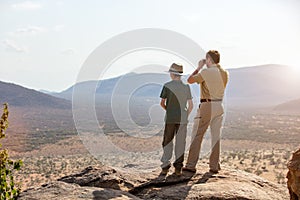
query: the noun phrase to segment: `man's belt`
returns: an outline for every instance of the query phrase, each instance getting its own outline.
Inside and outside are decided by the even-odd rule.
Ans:
[[[215,102],[222,101],[222,99],[201,99],[200,101],[201,103],[206,102]]]

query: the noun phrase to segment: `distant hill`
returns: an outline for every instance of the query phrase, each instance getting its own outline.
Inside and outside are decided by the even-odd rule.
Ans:
[[[12,135],[6,145],[20,151],[35,149],[41,145],[51,143],[76,135],[71,106],[72,95],[74,86],[79,93],[80,102],[86,100],[86,94],[95,94],[96,103],[95,108],[98,121],[104,132],[110,134],[122,131],[117,126],[112,108],[115,109],[126,124],[128,116],[122,118],[124,112],[118,112],[126,104],[133,121],[140,126],[145,126],[153,120],[163,121],[163,110],[152,106],[160,101],[159,95],[163,86],[154,83],[160,82],[165,83],[171,79],[167,73],[161,74],[155,73],[137,74],[131,73],[114,78],[99,81],[90,81],[79,83],[71,87],[60,93],[51,94],[56,96],[56,97],[11,83],[0,82],[0,103],[7,102],[10,104],[10,126],[8,132]],[[275,65],[260,66],[234,69],[229,69],[230,79],[226,96],[226,105],[231,108],[235,108],[239,112],[244,108],[272,107],[279,105],[274,109],[279,109],[295,110],[300,107],[300,102],[291,100],[300,98],[300,80],[298,75],[293,73],[291,69],[285,66]],[[193,94],[194,100],[198,105],[199,99],[199,87],[196,83],[191,86]],[[112,93],[117,101],[112,107]],[[89,122],[91,116],[87,115],[85,120]],[[182,81],[186,82],[187,76],[184,76]],[[83,114],[86,110],[77,110]],[[130,99],[125,98],[130,94]],[[91,124],[86,123],[87,127]],[[151,109],[151,115],[148,113]]]
[[[8,83],[0,81],[0,99],[1,103],[7,102],[10,106],[29,107],[44,107],[49,108],[70,109],[71,107],[71,102],[67,100],[55,97],[35,90],[26,88],[12,83]]]
[[[300,95],[300,83],[299,74],[296,74],[293,70],[293,68],[281,65],[260,65],[262,66],[249,67],[234,69],[229,69],[230,75],[230,79],[229,86],[227,91],[227,95],[228,103],[233,106],[251,106],[269,107],[274,106],[287,101],[298,98]]]
[[[94,89],[93,87],[96,85],[96,94],[101,95],[112,95],[117,85],[121,85],[122,90],[118,91],[116,95],[121,95],[128,94],[128,92],[131,92],[130,89],[134,84],[138,84],[140,83],[144,84],[148,81],[152,81],[162,82],[166,82],[170,79],[168,74],[151,73],[137,74],[133,73],[129,73],[115,78],[107,79],[100,81],[95,80],[78,83],[63,91],[59,93],[52,93],[54,96],[71,100],[73,92],[74,87],[76,87],[76,90],[84,94],[87,90]],[[155,84],[146,84],[148,85],[143,85],[144,87],[138,89],[134,94],[134,96],[158,97],[162,86]]]
[[[39,148],[42,145],[56,142],[60,140],[65,139],[76,134],[75,128],[72,116],[71,103],[70,101],[45,94],[35,90],[29,89],[12,83],[0,82],[0,103],[8,102],[9,106],[9,127],[7,131],[9,134],[3,143],[4,147],[14,151],[23,152]]]
[[[228,105],[232,107],[270,107],[300,97],[300,80],[293,72],[290,67],[279,65],[260,65],[262,66],[247,67],[243,68],[231,69],[228,70],[230,74],[230,80],[228,85],[226,97]],[[115,92],[116,96],[128,93],[131,90],[125,91],[136,83],[140,83],[139,80],[143,80],[148,81],[152,79],[163,83],[169,81],[170,79],[168,74],[160,74],[156,73],[150,74],[137,74],[131,73],[118,77],[104,80],[100,82],[96,89],[96,99],[99,98],[103,101],[103,97],[106,96],[109,101],[113,92]],[[148,84],[135,91],[132,97],[144,97],[158,99],[161,90],[161,86],[156,84]],[[53,95],[70,100],[72,99],[72,93],[74,86],[77,86],[76,90],[81,92],[82,90],[83,98],[85,92],[93,85],[97,84],[97,81],[87,81],[75,85],[60,93],[53,94]],[[193,83],[192,88],[195,99],[199,97],[199,86]],[[116,86],[121,86],[123,90],[114,91],[115,87]],[[183,80],[187,80],[187,76],[183,76]]]
[[[278,105],[275,107],[274,108],[275,111],[291,112],[295,112],[300,113],[300,99],[296,99],[296,100],[289,101]]]
[[[53,92],[46,90],[42,89],[37,91],[44,93],[45,94],[50,94],[51,96],[52,93],[56,93],[54,92]]]

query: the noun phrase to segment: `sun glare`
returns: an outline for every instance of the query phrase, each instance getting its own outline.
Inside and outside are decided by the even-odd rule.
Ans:
[[[300,65],[298,66],[293,66],[290,68],[290,72],[288,72],[288,77],[289,81],[293,83],[297,83],[298,85],[300,78]]]
[[[299,74],[300,74],[300,65],[296,66],[292,66],[292,69],[294,73]]]

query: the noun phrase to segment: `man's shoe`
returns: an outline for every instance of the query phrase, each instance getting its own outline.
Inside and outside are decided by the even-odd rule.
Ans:
[[[161,173],[159,174],[162,175],[167,175],[169,171],[169,169],[162,169]]]
[[[196,169],[194,167],[194,169],[186,167],[184,167],[183,166],[182,171],[193,172],[191,173],[196,173]]]
[[[182,171],[181,168],[175,168],[175,173],[174,174],[178,176],[181,176],[182,175]]]
[[[213,170],[211,169],[210,168],[209,173],[216,174],[218,173],[218,170]]]

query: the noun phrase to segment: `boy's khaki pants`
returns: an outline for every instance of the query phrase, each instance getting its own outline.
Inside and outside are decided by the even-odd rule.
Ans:
[[[219,160],[220,154],[220,137],[223,117],[224,111],[223,107],[222,102],[205,102],[201,103],[197,111],[197,115],[194,119],[191,144],[189,151],[186,167],[194,170],[198,161],[202,142],[204,135],[210,125],[211,131],[211,152],[209,160],[209,165],[210,169],[216,171],[220,170]]]

